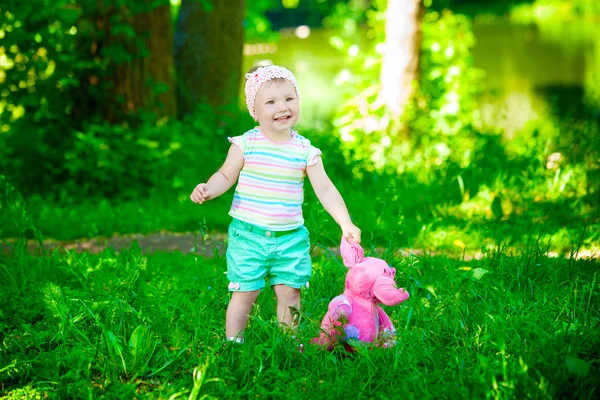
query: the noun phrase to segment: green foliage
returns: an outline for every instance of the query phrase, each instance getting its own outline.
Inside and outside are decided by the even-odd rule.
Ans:
[[[246,10],[244,25],[245,35],[245,41],[253,41],[273,39],[277,37],[277,33],[272,30],[270,21],[266,18],[264,13],[274,5],[274,0],[256,0],[248,3]]]
[[[137,127],[125,125],[112,125],[108,123],[83,125],[81,130],[74,131],[68,147],[63,149],[60,162],[65,177],[62,182],[55,176],[46,177],[56,185],[51,192],[40,190],[39,186],[30,187],[23,180],[23,172],[14,165],[23,161],[16,157],[4,159],[4,166],[9,180],[20,185],[28,195],[39,192],[68,201],[80,201],[86,198],[100,198],[105,197],[130,198],[155,192],[180,188],[183,184],[181,179],[189,178],[202,164],[202,168],[216,168],[219,161],[213,157],[215,150],[220,154],[227,145],[226,136],[241,132],[235,118],[230,120],[235,126],[227,125],[228,121],[212,121],[208,118],[190,118],[186,120],[165,122],[158,125],[151,123],[145,123]],[[207,110],[202,115],[209,117],[212,113]]]
[[[411,245],[447,249],[484,245],[504,235],[518,243],[540,234],[553,239],[555,245],[573,243],[577,231],[598,221],[597,181],[590,177],[598,175],[598,131],[593,107],[582,113],[580,107],[567,108],[565,102],[555,105],[557,113],[546,120],[531,122],[524,130],[509,138],[501,132],[482,131],[478,113],[479,97],[485,82],[481,71],[474,68],[471,52],[474,42],[470,19],[462,15],[429,10],[424,16],[420,60],[420,77],[415,101],[406,109],[403,121],[396,121],[378,101],[380,61],[377,47],[383,40],[385,2],[371,2],[371,8],[360,8],[360,2],[351,2],[329,21],[351,38],[357,27],[353,21],[358,11],[367,16],[367,42],[334,36],[331,43],[348,58],[350,67],[341,73],[338,82],[352,89],[335,122],[347,159],[346,165],[361,181],[354,184],[369,193],[364,196],[348,189],[348,196],[360,204],[375,203],[373,213],[362,209],[353,213],[354,220],[381,240],[391,231]],[[588,239],[594,242],[598,236],[598,229],[591,229]],[[530,229],[532,223],[544,223],[538,228]],[[588,157],[583,155],[581,148],[589,149]]]
[[[11,254],[0,255],[0,314],[1,356],[6,362],[0,368],[0,395],[9,398],[236,398],[256,397],[325,398],[392,398],[402,395],[424,398],[456,397],[465,398],[590,397],[600,382],[597,370],[600,325],[597,262],[547,257],[543,244],[534,242],[521,252],[511,255],[501,246],[485,253],[481,260],[471,261],[428,256],[395,258],[390,252],[383,256],[398,269],[397,282],[412,294],[407,302],[387,310],[400,334],[398,346],[388,349],[361,349],[352,356],[338,349],[328,353],[309,344],[309,339],[317,335],[320,321],[330,299],[342,290],[345,270],[338,260],[327,255],[316,255],[311,289],[304,292],[299,335],[306,348],[302,354],[295,343],[279,331],[275,318],[275,303],[270,289],[263,292],[252,311],[244,346],[225,344],[223,322],[228,299],[223,258],[204,259],[195,254],[159,253],[144,256],[136,246],[117,255],[112,249],[97,255],[57,251],[38,258],[18,249]],[[403,385],[388,385],[402,375]]]
[[[73,51],[77,44],[76,23],[81,13],[79,8],[70,6],[70,2],[65,1],[51,2],[35,0],[13,9],[2,9],[3,22],[0,28],[4,37],[1,50],[6,56],[0,81],[2,85],[2,96],[0,117],[3,128],[0,137],[0,170],[8,172],[20,171],[19,180],[13,180],[16,185],[48,189],[54,177],[63,175],[65,171],[61,165],[63,152],[69,148],[71,123],[78,120],[74,114],[76,104],[82,100],[78,94],[80,77],[89,69],[92,74],[99,66],[88,63],[83,53]]]
[[[542,22],[545,20],[579,18],[588,18],[593,19],[600,15],[600,3],[594,0],[535,0],[528,4],[523,4],[513,7],[510,13],[513,19],[525,22],[533,21]]]
[[[377,169],[386,168],[399,171],[426,171],[444,164],[451,157],[458,158],[462,164],[470,162],[467,151],[472,145],[474,138],[472,125],[476,122],[476,95],[480,92],[481,72],[474,68],[470,53],[474,40],[469,21],[466,17],[446,11],[441,14],[435,11],[426,13],[422,25],[419,90],[414,102],[406,109],[402,121],[397,121],[378,99],[380,83],[379,78],[381,63],[378,47],[383,43],[385,2],[374,2],[375,9],[367,11],[369,28],[366,34],[371,40],[364,44],[333,37],[332,44],[349,56],[353,72],[346,70],[341,74],[339,83],[356,88],[340,111],[336,124],[340,136],[353,151],[353,156],[365,161],[372,162]],[[451,136],[460,136],[461,140],[454,140]]]
[[[423,36],[421,45],[420,64],[422,77],[419,83],[419,90],[414,119],[409,118],[407,123],[413,128],[417,137],[429,136],[431,140],[439,140],[448,136],[462,135],[473,130],[473,124],[477,123],[477,95],[482,91],[482,71],[474,69],[471,50],[475,43],[470,20],[463,15],[445,11],[440,14],[436,12],[427,13],[422,24]]]
[[[537,125],[509,141],[499,135],[476,135],[473,143],[471,163],[464,165],[450,161],[428,171],[373,173],[361,162],[349,160],[339,149],[342,143],[327,129],[323,132],[304,130],[304,134],[326,155],[324,161],[329,175],[345,199],[353,219],[363,231],[367,243],[377,244],[386,243],[392,238],[402,246],[457,253],[472,251],[504,241],[518,248],[531,239],[539,237],[552,241],[552,251],[569,252],[586,226],[583,248],[597,249],[599,237],[597,200],[599,167],[592,168],[596,153],[582,150],[593,148],[599,136],[593,124],[583,125],[566,121],[553,142],[536,140],[541,135],[548,137],[549,132],[540,132]],[[213,127],[208,115],[190,119],[190,124],[171,124],[169,143],[181,143],[171,155],[153,161],[149,186],[139,189],[137,181],[128,178],[134,171],[127,171],[123,177],[117,176],[108,185],[130,195],[130,199],[99,197],[92,193],[88,198],[64,196],[58,199],[29,195],[20,207],[28,222],[19,229],[13,225],[8,214],[3,215],[3,237],[18,237],[35,222],[34,233],[62,240],[130,233],[149,233],[165,230],[179,232],[206,230],[224,232],[228,226],[232,191],[202,206],[195,205],[189,199],[190,192],[197,183],[206,179],[222,164],[228,145],[225,136],[243,132],[243,128],[232,125],[216,131],[203,130],[204,122]],[[326,241],[339,236],[339,228],[322,207],[307,182],[304,212],[309,229],[320,240]],[[545,129],[556,130],[558,125],[549,122]],[[571,142],[574,135],[584,142]],[[142,189],[149,194],[140,199]],[[107,190],[98,185],[97,191]]]
[[[148,133],[142,128],[142,136],[134,139],[123,133],[130,125],[137,126],[141,120],[151,123],[156,122],[157,116],[143,112],[125,117],[119,113],[119,99],[114,98],[114,74],[119,65],[130,62],[135,53],[148,54],[142,38],[136,38],[130,19],[133,14],[151,10],[161,2],[139,3],[113,0],[99,4],[92,0],[62,1],[32,0],[0,11],[3,18],[0,33],[4,37],[0,53],[5,55],[0,70],[1,97],[0,104],[0,171],[4,171],[12,183],[25,193],[57,193],[55,185],[75,186],[86,180],[86,187],[106,180],[106,175],[96,181],[80,174],[83,169],[106,168],[102,153],[92,154],[97,150],[115,147],[121,136],[124,150],[137,146],[148,147],[154,133]],[[119,127],[109,126],[105,119],[108,110],[126,124]],[[99,159],[98,163],[85,165],[91,156]],[[139,163],[150,161],[146,156],[141,156]],[[89,156],[77,161],[72,158],[84,155]],[[121,165],[115,165],[116,172],[121,170]],[[136,171],[139,176],[147,171],[143,170]],[[125,151],[123,157],[133,155]],[[156,93],[163,89],[157,86]],[[119,157],[115,154],[106,157]]]
[[[216,169],[221,161],[213,155],[222,153],[227,147],[226,137],[242,132],[241,121],[245,121],[242,115],[235,114],[230,118],[221,118],[217,122],[211,109],[204,105],[204,109],[182,121],[169,121],[159,124],[147,123],[135,128],[124,125],[94,124],[84,128],[83,132],[76,132],[73,142],[73,149],[65,154],[65,167],[68,171],[70,179],[63,189],[77,199],[99,197],[109,197],[134,198],[142,195],[168,190],[181,189],[184,182],[190,185],[189,178],[193,176],[198,179],[199,166],[205,169]]]

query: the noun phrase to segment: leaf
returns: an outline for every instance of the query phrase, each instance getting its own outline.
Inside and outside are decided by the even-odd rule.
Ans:
[[[429,285],[425,287],[427,291],[429,291],[436,299],[437,297],[437,296],[435,292],[435,289],[431,286]]]
[[[586,361],[576,357],[568,356],[565,361],[567,369],[570,373],[577,375],[581,377],[585,377],[589,373],[590,365]]]
[[[211,4],[211,2],[207,0],[200,0],[200,1],[205,12],[209,12],[207,13],[213,12],[214,8],[213,4]]]
[[[121,35],[122,35],[128,38],[135,38],[136,34],[134,29],[132,25],[123,23],[124,24],[119,24],[111,26],[111,33],[116,36]]]
[[[472,277],[477,280],[480,280],[485,274],[489,273],[489,271],[485,269],[481,268],[476,268],[472,270]]]
[[[131,349],[131,354],[133,358],[132,362],[131,371],[138,372],[141,366],[142,361],[142,357],[145,357],[147,363],[155,345],[155,341],[151,335],[151,331],[143,325],[138,325],[130,336],[129,345]]]
[[[108,346],[112,346],[113,350],[118,354],[121,360],[122,365],[124,373],[127,374],[127,368],[126,363],[124,358],[121,343],[120,345],[121,340],[110,330],[104,330]]]
[[[48,310],[52,316],[58,318],[62,320],[66,319],[68,311],[63,298],[63,293],[60,287],[49,282],[46,286],[41,289],[44,297],[44,302]]]

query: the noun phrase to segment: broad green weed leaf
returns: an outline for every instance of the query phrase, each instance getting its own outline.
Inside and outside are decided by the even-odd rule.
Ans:
[[[485,274],[489,273],[489,271],[485,269],[481,268],[476,268],[472,270],[472,277],[477,280],[480,280]]]
[[[144,361],[142,357],[146,356],[146,365],[151,356],[155,345],[156,345],[155,341],[149,329],[142,325],[138,325],[132,333],[129,341],[129,345],[131,349],[131,354],[133,358],[131,370],[135,371],[138,370]]]
[[[48,310],[53,316],[61,319],[65,319],[67,315],[67,308],[64,302],[62,291],[60,287],[49,282],[42,290],[44,298],[44,302]]]
[[[565,359],[567,370],[573,374],[577,375],[581,377],[585,377],[589,373],[590,365],[585,361],[581,359],[576,357],[569,356]]]

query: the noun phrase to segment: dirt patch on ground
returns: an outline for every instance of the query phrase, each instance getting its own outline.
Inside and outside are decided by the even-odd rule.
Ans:
[[[136,243],[144,254],[160,251],[167,252],[181,252],[185,254],[194,253],[205,257],[224,256],[226,247],[225,243],[227,235],[223,233],[214,233],[204,237],[194,233],[157,232],[153,234],[138,234],[120,235],[109,238],[100,237],[91,239],[82,239],[66,241],[59,241],[52,239],[45,240],[43,247],[45,251],[74,251],[78,253],[87,252],[97,254],[109,248],[113,248],[118,252],[124,249],[129,249]],[[457,255],[412,249],[397,249],[395,253],[397,257],[420,256],[426,254],[431,256],[442,255],[452,258],[462,258],[466,260],[479,259],[483,256],[481,252],[474,252]],[[574,255],[576,259],[600,259],[600,249],[589,250],[585,249]],[[15,240],[8,240],[0,244],[0,248],[4,254],[11,253],[15,244]],[[339,256],[339,248],[324,248],[317,245],[313,250],[313,255],[325,252],[330,252]],[[28,248],[32,254],[42,254],[41,247],[36,241],[30,240],[28,244]],[[375,254],[384,254],[385,249],[376,247]],[[560,257],[557,253],[549,252],[548,257]]]
[[[97,254],[109,248],[113,248],[118,252],[124,249],[129,249],[136,243],[143,253],[152,253],[158,251],[190,253],[196,253],[210,258],[216,254],[224,255],[226,234],[218,234],[212,235],[208,238],[203,238],[199,235],[192,233],[159,232],[154,234],[134,234],[113,236],[109,238],[101,237],[90,239],[83,239],[64,241],[59,241],[52,239],[45,240],[43,246],[45,251],[51,251],[58,249],[80,253],[87,252]],[[27,243],[29,250],[35,254],[40,254],[41,248],[38,242],[31,240]],[[1,245],[5,253],[10,251],[15,242],[9,241]]]

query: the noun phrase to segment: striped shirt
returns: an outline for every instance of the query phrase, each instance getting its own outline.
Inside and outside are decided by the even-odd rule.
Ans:
[[[243,151],[244,159],[244,165],[240,173],[229,215],[235,218],[268,230],[279,231],[294,229],[303,226],[302,204],[304,198],[303,185],[306,174],[306,167],[316,163],[322,151],[311,145],[310,141],[292,130],[292,138],[286,143],[276,143],[267,138],[257,126],[240,136],[229,138],[230,142],[236,145]]]

